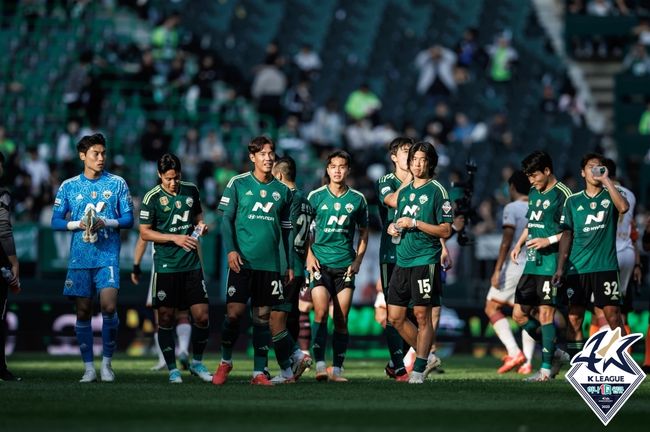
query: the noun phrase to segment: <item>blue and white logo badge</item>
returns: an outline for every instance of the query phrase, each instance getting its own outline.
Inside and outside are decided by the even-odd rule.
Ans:
[[[603,330],[590,337],[581,352],[575,355],[571,361],[571,368],[566,375],[567,379],[602,422],[606,426],[622,407],[642,382],[645,378],[645,374],[631,357],[627,351],[635,342],[642,338],[642,334],[638,333],[622,336],[619,328],[612,330]]]

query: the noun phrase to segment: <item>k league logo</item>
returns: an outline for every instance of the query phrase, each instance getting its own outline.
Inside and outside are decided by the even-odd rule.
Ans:
[[[645,374],[628,354],[627,349],[643,336],[639,333],[621,336],[619,328],[612,330],[603,330],[590,337],[581,352],[575,355],[571,361],[572,366],[566,375],[567,379],[602,422],[606,426],[617,413],[645,378]]]

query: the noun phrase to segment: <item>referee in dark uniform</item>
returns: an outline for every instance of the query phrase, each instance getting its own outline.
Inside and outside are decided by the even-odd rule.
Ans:
[[[13,375],[7,368],[5,356],[7,299],[9,290],[16,294],[20,291],[20,285],[18,277],[19,266],[17,257],[10,216],[10,210],[11,198],[8,190],[4,188],[0,187],[0,266],[2,270],[2,274],[0,278],[0,381],[20,381],[20,378]],[[3,165],[5,160],[4,155],[0,152],[0,177],[2,177],[4,170]]]

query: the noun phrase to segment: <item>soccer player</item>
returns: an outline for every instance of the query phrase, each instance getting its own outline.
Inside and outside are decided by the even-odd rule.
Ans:
[[[305,274],[305,265],[309,236],[309,231],[315,213],[305,195],[296,185],[296,165],[294,160],[287,156],[279,159],[274,163],[273,174],[276,179],[287,186],[292,191],[291,219],[293,234],[293,262],[289,264],[294,273],[294,278],[285,284],[284,288],[286,300],[291,306],[287,321],[287,327],[294,341],[298,341],[300,329],[299,293],[305,286],[306,281]]]
[[[529,193],[527,218],[528,224],[511,252],[511,259],[515,265],[524,243],[527,247],[525,268],[515,291],[515,306],[513,310],[513,318],[530,336],[535,337],[537,330],[541,325],[542,347],[542,364],[539,372],[526,379],[532,381],[546,381],[555,376],[564,362],[569,360],[563,351],[556,350],[556,329],[554,323],[554,315],[559,300],[556,286],[550,282],[556,269],[558,242],[562,235],[559,225],[564,202],[572,192],[554,176],[552,158],[544,151],[535,151],[523,159],[521,166],[532,186]],[[539,309],[539,321],[531,316],[534,307]]]
[[[396,265],[389,283],[388,296],[388,320],[406,342],[416,349],[416,360],[408,382],[418,384],[424,382],[429,355],[433,340],[432,308],[440,305],[440,297],[442,288],[441,271],[441,239],[450,237],[453,218],[452,208],[445,188],[433,178],[439,157],[431,143],[419,142],[409,148],[408,165],[414,180],[398,193],[397,201],[396,220],[388,226],[387,233],[398,239]],[[407,307],[413,304],[413,311],[417,321],[417,327],[407,319]]]
[[[650,373],[650,315],[646,332],[645,343],[645,354],[643,363],[642,368],[645,373]],[[642,238],[642,244],[643,250],[647,252],[650,251],[650,220],[645,222],[646,224]]]
[[[265,372],[267,363],[269,336],[272,336],[277,361],[282,371],[275,382],[294,383],[311,363],[311,358],[296,348],[295,343],[286,328],[286,317],[291,305],[287,302],[280,273],[280,241],[283,242],[287,263],[292,262],[293,248],[289,246],[291,238],[291,206],[292,194],[289,188],[273,177],[272,170],[275,157],[275,145],[268,137],[260,136],[252,139],[248,146],[249,157],[254,166],[253,171],[234,176],[229,182],[220,201],[219,210],[223,212],[222,233],[229,266],[227,285],[227,314],[223,324],[222,337],[222,359],[212,381],[216,385],[224,384],[232,368],[232,351],[239,334],[240,321],[246,310],[246,304],[250,298],[252,310],[254,359],[252,385],[274,385]],[[290,266],[287,277],[289,283],[293,278],[293,270]]]
[[[406,137],[396,137],[389,145],[390,158],[394,165],[394,171],[380,178],[377,182],[377,195],[380,201],[379,212],[383,227],[387,228],[388,223],[395,220],[395,211],[397,207],[397,197],[400,191],[412,181],[412,175],[408,167],[408,158],[409,150],[413,143],[413,139]],[[403,363],[404,351],[404,342],[396,329],[386,319],[385,332],[390,359],[385,368],[386,375],[399,381],[408,381],[408,375]],[[381,295],[378,294],[378,303],[386,308],[385,301],[387,295],[388,285],[394,269],[396,260],[396,246],[384,228],[381,235],[380,252],[381,280]]]
[[[0,381],[20,381],[21,379],[8,370],[5,356],[7,299],[9,290],[16,295],[20,292],[19,271],[19,264],[16,251],[11,222],[11,197],[9,191],[0,187],[0,265],[3,270],[0,280]],[[5,160],[3,155],[0,151],[0,179],[4,172],[3,165]]]
[[[509,253],[527,225],[528,195],[530,188],[530,183],[527,176],[520,170],[514,172],[508,180],[511,200],[505,207],[503,211],[503,233],[498,256],[493,273],[490,280],[491,285],[486,297],[485,312],[491,323],[497,335],[507,350],[507,354],[503,360],[503,365],[496,371],[500,374],[505,373],[517,367],[519,373],[527,374],[532,371],[531,362],[536,342],[526,332],[522,333],[522,340],[525,353],[519,348],[507,320],[502,311],[503,306],[514,307],[516,286],[523,272],[525,263],[525,256],[521,255],[518,259],[517,266],[508,259]]]
[[[561,227],[563,231],[557,263],[557,269],[553,277],[553,283],[557,284],[567,275],[566,283],[569,306],[567,337],[571,357],[583,349],[582,325],[586,307],[592,295],[594,306],[602,309],[610,329],[620,328],[622,334],[626,334],[621,313],[622,296],[616,250],[617,219],[629,210],[629,203],[609,177],[608,169],[604,166],[604,156],[594,153],[587,153],[581,161],[581,174],[585,181],[585,189],[571,196],[566,200],[562,216]]]
[[[626,321],[626,314],[632,303],[633,293],[628,291],[628,285],[632,278],[637,284],[641,282],[641,271],[640,256],[635,242],[638,238],[638,232],[636,229],[634,219],[634,213],[636,202],[636,198],[630,190],[622,186],[616,179],[616,165],[614,161],[610,159],[604,159],[604,165],[608,170],[608,176],[614,183],[621,194],[628,201],[629,209],[625,214],[618,218],[616,238],[616,249],[620,275],[620,291],[623,298],[622,313],[627,332],[631,333]],[[604,327],[608,327],[604,314],[601,308],[595,307],[590,328],[590,335]]]
[[[178,339],[178,356],[183,370],[189,369],[189,347],[191,336],[191,326],[188,310],[176,311],[176,335]],[[143,256],[146,251],[148,243],[138,236],[134,252],[134,265],[131,274],[131,280],[134,285],[138,285],[142,273],[140,265]],[[149,369],[155,371],[166,369],[167,365],[163,354],[160,348],[158,337],[158,311],[154,308],[154,341],[158,357],[158,363]],[[155,271],[151,271],[147,297],[145,305],[149,308],[153,308],[153,288]],[[152,258],[154,258],[153,247],[152,249]]]
[[[99,294],[103,322],[102,327],[103,357],[100,375],[103,382],[114,382],[115,376],[111,363],[115,348],[119,321],[116,309],[119,286],[120,229],[131,228],[133,224],[133,205],[127,183],[120,177],[104,171],[106,160],[106,142],[102,133],[82,137],[76,147],[84,166],[83,173],[64,181],[58,190],[53,207],[52,228],[61,231],[72,231],[72,237],[68,270],[65,282],[64,295],[75,300],[77,319],[75,329],[85,370],[80,382],[85,383],[97,381],[93,360],[93,334],[91,324],[94,297]],[[69,213],[70,220],[65,219]]]
[[[191,335],[192,345],[192,360],[188,370],[205,382],[211,382],[212,376],[202,362],[203,355],[209,336],[208,295],[198,251],[199,243],[198,238],[206,232],[207,227],[204,223],[199,191],[195,185],[181,180],[182,170],[180,161],[177,156],[167,153],[158,160],[157,167],[160,183],[144,195],[140,212],[140,233],[142,240],[154,242],[154,278],[152,290],[153,307],[158,310],[158,341],[169,371],[169,383],[182,383],[181,374],[176,365],[174,331],[176,311],[189,309],[193,320]]]
[[[344,382],[348,380],[343,377],[343,365],[349,340],[348,325],[348,317],[354,289],[354,279],[359,270],[367,247],[368,235],[368,211],[366,199],[361,193],[347,185],[347,178],[350,172],[351,160],[350,156],[346,151],[338,150],[328,154],[326,172],[329,180],[327,184],[311,192],[307,199],[315,211],[315,238],[308,251],[307,268],[311,276],[311,295],[314,307],[313,350],[316,361],[316,380],[322,381]],[[328,335],[327,324],[330,300],[332,300],[334,328],[332,345],[333,353],[333,366],[329,374],[325,362],[325,353]],[[356,252],[353,243],[356,229],[360,232]]]

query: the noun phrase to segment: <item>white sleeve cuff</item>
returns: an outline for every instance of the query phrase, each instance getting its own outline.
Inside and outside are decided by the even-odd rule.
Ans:
[[[117,220],[118,219],[105,219],[104,222],[105,226],[111,228],[119,228],[119,224]]]
[[[80,229],[80,221],[69,221],[66,226],[69,231],[72,231]]]

